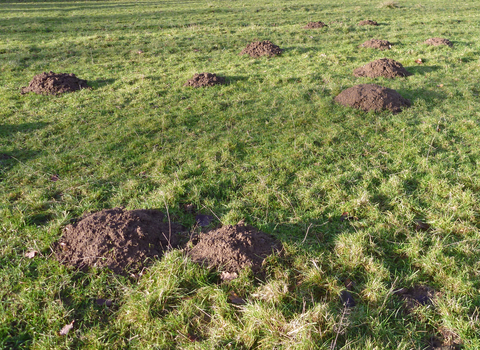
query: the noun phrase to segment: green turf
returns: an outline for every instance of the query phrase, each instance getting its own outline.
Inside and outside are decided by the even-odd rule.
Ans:
[[[476,0],[457,2],[438,0],[385,2],[361,0],[237,1],[22,1],[2,1],[0,12],[0,347],[9,349],[425,349],[446,330],[466,349],[480,349],[480,236],[479,229],[480,97],[480,3]],[[204,214],[215,213],[225,225],[243,220],[279,238],[287,248],[284,256],[268,259],[266,280],[258,280],[247,271],[231,283],[218,284],[218,275],[195,265],[176,250],[155,263],[139,281],[101,271],[78,272],[58,264],[50,250],[64,226],[84,213],[119,206],[131,209],[168,207],[172,219],[192,228],[195,215],[184,211],[182,206],[193,203]],[[387,112],[367,113],[337,105],[332,100],[340,91],[359,83],[374,83],[395,89],[412,102],[412,107],[397,115]],[[92,89],[58,96],[20,95],[20,89],[42,71],[73,73],[89,82]],[[413,76],[394,80],[353,77],[353,69],[384,56],[401,62]],[[407,315],[395,290],[420,284],[428,285],[438,292],[434,305],[424,306]],[[285,50],[280,57],[255,59],[238,54],[250,41],[268,39]],[[202,89],[186,88],[182,85],[196,73],[211,72],[226,77],[228,85]],[[357,305],[345,312],[339,297],[347,277],[356,283],[352,292]],[[357,47],[370,38],[385,39],[394,45],[388,52]],[[448,37],[454,48],[423,46],[422,42],[430,37]],[[248,302],[243,306],[232,305],[227,299],[232,290]],[[329,27],[317,30],[301,29],[310,21],[324,21]],[[74,327],[67,336],[58,336],[59,329],[75,319]],[[430,231],[415,230],[415,219],[430,223]],[[378,27],[356,25],[365,18],[380,22]],[[97,298],[114,299],[110,308],[95,304]],[[32,248],[41,252],[32,260],[23,256]],[[359,219],[341,221],[343,211]]]

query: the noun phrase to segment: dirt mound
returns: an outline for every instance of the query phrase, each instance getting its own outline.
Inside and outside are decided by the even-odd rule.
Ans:
[[[310,22],[304,27],[302,28],[307,29],[313,29],[322,28],[327,26],[326,24],[320,21],[318,22]]]
[[[376,21],[370,20],[363,20],[359,22],[358,25],[362,26],[367,25],[378,26],[378,23]]]
[[[423,305],[428,305],[432,304],[436,293],[435,290],[427,286],[422,285],[418,285],[410,288],[403,288],[395,292],[404,302],[405,309],[409,312],[413,311],[417,307]]]
[[[34,92],[38,94],[54,95],[67,92],[71,92],[85,88],[89,88],[86,80],[78,79],[74,74],[58,73],[58,74],[51,71],[34,76],[27,87],[23,87],[20,94],[25,94],[29,92]]]
[[[267,55],[270,56],[275,56],[279,55],[284,51],[280,47],[275,45],[266,39],[265,41],[252,42],[244,49],[241,51],[240,55],[248,54],[252,57],[259,57]]]
[[[448,39],[442,38],[429,38],[431,39],[427,39],[424,43],[425,44],[433,46],[437,46],[444,45],[451,47],[453,46],[453,42],[452,44]]]
[[[79,222],[65,227],[63,235],[55,247],[56,256],[59,261],[67,265],[80,268],[93,267],[107,267],[116,273],[123,274],[126,267],[136,271],[140,269],[147,258],[160,257],[168,247],[175,247],[178,241],[177,233],[183,231],[183,227],[177,224],[164,223],[164,214],[157,210],[136,210],[126,211],[121,208],[115,208],[100,211],[83,217]]]
[[[246,225],[242,221],[235,225],[230,225],[219,228],[200,235],[195,246],[187,251],[187,253],[193,261],[207,265],[210,268],[215,268],[220,269],[228,274],[235,274],[248,267],[250,267],[255,274],[260,271],[264,259],[274,251],[279,251],[281,248],[281,243],[271,236],[259,231],[250,225]]]
[[[216,74],[212,73],[201,73],[199,74],[195,74],[192,79],[188,80],[184,85],[185,86],[189,86],[197,88],[197,87],[212,86],[221,84],[225,84],[225,78],[223,77],[217,76]]]
[[[400,113],[403,107],[407,107],[411,105],[410,101],[402,97],[399,93],[392,89],[387,88],[374,84],[362,84],[354,86],[343,91],[334,98],[336,102],[345,106],[348,106],[366,111],[373,110],[377,112],[387,109],[395,113]]]
[[[412,75],[404,68],[402,64],[396,61],[391,59],[384,58],[382,59],[376,60],[354,70],[354,76],[359,77],[369,77],[373,78],[380,77],[384,77],[392,79],[398,77],[404,77]]]
[[[372,48],[382,50],[386,50],[391,49],[391,43],[386,40],[370,39],[372,40],[369,40],[360,45],[360,47]]]

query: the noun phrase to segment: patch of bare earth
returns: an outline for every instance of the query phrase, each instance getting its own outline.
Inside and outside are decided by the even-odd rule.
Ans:
[[[318,22],[310,22],[304,27],[302,28],[307,29],[317,29],[322,28],[327,26],[326,24],[320,21]]]
[[[378,112],[382,110],[389,110],[394,113],[399,113],[402,109],[411,105],[410,101],[401,96],[397,91],[374,84],[360,84],[347,89],[343,91],[334,98],[336,102],[345,106],[348,106],[366,111],[372,110]]]
[[[359,22],[358,25],[362,26],[367,25],[376,26],[379,24],[375,21],[371,20],[363,20]]]
[[[184,85],[184,86],[188,86],[195,87],[195,88],[202,87],[218,85],[225,84],[225,78],[223,77],[217,76],[216,74],[212,73],[201,73],[199,74],[195,74],[192,79],[188,80]]]
[[[402,64],[396,61],[391,59],[384,58],[382,59],[376,60],[354,70],[354,76],[359,77],[369,77],[373,78],[380,77],[384,77],[392,79],[398,77],[404,77],[412,75],[404,68]]]
[[[81,89],[88,88],[87,82],[86,80],[78,79],[74,74],[58,73],[51,72],[44,72],[38,75],[34,76],[27,87],[23,87],[20,94],[25,94],[29,92],[33,92],[38,94],[55,95],[63,93],[76,91]]]
[[[65,265],[72,266],[82,269],[89,267],[108,268],[118,274],[124,274],[126,268],[133,271],[137,271],[141,269],[149,258],[157,258],[162,256],[164,251],[177,245],[179,232],[185,231],[181,225],[164,221],[164,214],[160,211],[152,209],[131,210],[127,211],[121,208],[104,210],[84,216],[81,220],[74,224],[66,226],[60,239],[55,246],[55,253],[58,260]]]
[[[443,45],[451,47],[453,46],[453,42],[452,44],[448,39],[442,38],[429,38],[431,39],[427,39],[424,43],[425,44],[433,46],[439,46]]]
[[[391,43],[386,40],[372,39],[361,44],[360,47],[371,48],[377,49],[380,50],[386,50],[391,49]]]
[[[422,285],[418,285],[410,288],[403,288],[395,292],[396,296],[397,295],[403,300],[405,309],[407,312],[411,312],[419,306],[432,304],[436,294],[435,290],[428,286]]]
[[[249,268],[255,273],[259,273],[262,267],[263,261],[268,255],[281,250],[281,243],[271,236],[258,230],[242,221],[235,225],[228,225],[205,233],[201,233],[198,238],[191,242],[195,246],[187,250],[187,254],[195,262],[206,265],[209,268],[214,268],[223,271],[222,276],[223,279],[232,279],[237,276],[244,268]]]
[[[283,51],[279,46],[275,45],[266,39],[265,41],[259,41],[248,44],[246,48],[241,51],[240,55],[246,54],[256,58],[263,56],[275,56],[280,55]]]

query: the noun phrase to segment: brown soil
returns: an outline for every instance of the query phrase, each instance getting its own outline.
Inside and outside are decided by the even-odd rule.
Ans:
[[[327,26],[326,24],[320,21],[318,22],[310,22],[304,27],[302,28],[307,29],[315,29],[322,28]]]
[[[413,311],[417,307],[423,305],[431,305],[435,296],[435,290],[427,286],[420,285],[409,288],[410,289],[404,288],[401,289],[395,293],[401,297],[404,302],[405,309],[409,312]]]
[[[58,73],[58,74],[51,71],[34,76],[27,87],[23,87],[20,94],[25,94],[29,92],[34,92],[38,94],[53,95],[59,94],[67,92],[71,92],[85,88],[89,88],[86,80],[78,79],[74,74]]]
[[[212,73],[201,73],[199,74],[195,74],[192,79],[188,80],[184,85],[185,86],[189,86],[197,88],[198,87],[212,86],[221,84],[225,84],[225,78],[223,77],[217,76],[216,74]]]
[[[391,59],[384,58],[382,59],[376,60],[354,70],[354,76],[359,77],[369,77],[373,78],[380,77],[384,77],[392,79],[398,77],[404,77],[412,75],[412,74],[405,70],[402,64],[396,61]]]
[[[340,104],[367,111],[373,110],[378,112],[382,110],[387,109],[394,113],[400,113],[403,107],[407,107],[411,105],[410,101],[402,97],[399,93],[392,89],[387,88],[374,84],[362,84],[354,86],[343,91],[335,97],[335,101]]]
[[[379,24],[375,21],[371,20],[363,20],[359,22],[358,25],[362,26],[365,25],[369,25],[376,26]]]
[[[250,43],[240,54],[241,55],[247,54],[253,57],[259,57],[267,55],[270,56],[275,56],[280,55],[283,51],[281,48],[275,45],[266,39],[265,41],[255,42]]]
[[[382,50],[382,51],[385,50],[391,49],[391,43],[386,40],[370,39],[372,40],[369,40],[360,45],[360,47],[372,48]]]
[[[424,44],[435,46],[445,45],[451,47],[453,46],[453,42],[452,44],[448,39],[440,38],[430,38],[425,41]]]
[[[83,217],[79,222],[65,227],[63,235],[55,247],[56,256],[59,261],[67,265],[80,268],[93,267],[107,267],[116,273],[123,274],[127,267],[134,271],[140,270],[147,258],[160,257],[167,248],[176,246],[178,241],[178,233],[184,230],[182,226],[177,224],[164,222],[164,214],[157,210],[135,210],[127,211],[120,208],[114,208],[100,211]]]
[[[200,235],[195,246],[187,251],[187,253],[193,261],[204,264],[210,268],[214,268],[219,269],[230,274],[240,273],[241,270],[250,267],[254,273],[260,272],[264,259],[273,252],[281,250],[281,243],[271,236],[259,231],[250,225],[246,225],[242,221],[235,225],[230,225],[219,228]]]

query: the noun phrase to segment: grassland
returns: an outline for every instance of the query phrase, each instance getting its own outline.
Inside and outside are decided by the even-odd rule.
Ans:
[[[0,19],[0,348],[11,349],[429,349],[432,337],[451,337],[465,349],[480,349],[480,236],[479,229],[480,97],[480,5],[479,1],[407,0],[393,4],[367,0],[231,1],[24,1],[2,1]],[[190,203],[206,214],[213,212],[227,225],[243,219],[284,242],[285,256],[268,259],[266,280],[256,280],[248,271],[230,283],[218,284],[218,274],[193,264],[178,251],[171,251],[137,280],[97,270],[79,272],[60,265],[52,255],[51,246],[60,237],[63,226],[84,213],[119,206],[133,208],[168,208],[172,219],[191,228],[196,218],[182,208]],[[333,104],[333,98],[342,90],[356,84],[373,82],[395,89],[414,103],[401,114],[362,112]],[[73,73],[89,82],[93,89],[53,97],[19,93],[35,74],[48,71]],[[401,62],[414,76],[394,80],[353,77],[352,69],[384,56]],[[395,290],[425,284],[438,291],[434,303],[406,313]],[[281,57],[255,59],[237,55],[250,41],[267,39],[285,50]],[[207,71],[227,77],[228,85],[204,89],[183,88],[183,83],[197,73]],[[352,293],[357,305],[346,311],[338,297],[347,278],[355,282]],[[357,47],[372,38],[389,40],[394,46],[387,53]],[[431,37],[447,37],[455,47],[427,47],[421,43]],[[329,27],[318,30],[301,29],[309,21],[325,21]],[[248,302],[241,307],[228,302],[232,290]],[[59,329],[75,319],[74,328],[67,336],[58,336]],[[364,19],[375,19],[380,27],[360,27],[355,24]],[[113,307],[97,306],[96,298],[113,299]],[[415,219],[430,224],[429,231],[416,230]],[[32,249],[41,252],[32,260],[23,255]],[[359,220],[339,220],[345,211]]]

